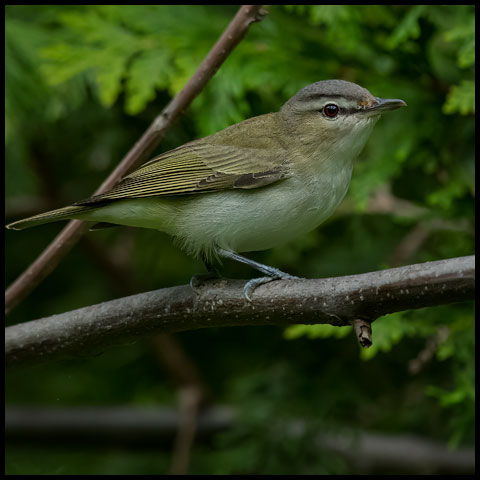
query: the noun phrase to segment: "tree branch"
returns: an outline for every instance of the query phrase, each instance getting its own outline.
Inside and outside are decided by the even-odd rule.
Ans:
[[[243,297],[244,281],[223,279],[210,282],[194,291],[188,284],[126,297],[6,328],[6,366],[31,365],[62,358],[90,355],[115,344],[129,343],[140,337],[154,333],[174,332],[209,327],[251,325],[326,324],[339,326],[347,325],[357,319],[372,321],[383,315],[399,311],[474,299],[475,256],[468,256],[343,277],[275,281],[260,287],[255,292],[252,304]]]
[[[228,56],[244,37],[251,23],[261,20],[266,13],[261,5],[243,5],[183,89],[172,100],[151,125],[94,194],[99,194],[111,188],[124,176],[148,156],[158,145],[168,128],[202,90],[210,79],[217,71]],[[6,315],[36,288],[56,267],[64,256],[70,251],[80,238],[89,229],[89,224],[78,220],[71,220],[52,242],[42,253],[8,288],[5,294],[5,309]]]
[[[180,402],[179,400],[178,429],[175,436],[172,455],[172,462],[169,473],[171,475],[187,475],[189,467],[192,447],[195,439],[198,427],[198,418],[200,411],[200,400],[201,402],[200,391],[194,386],[190,387],[182,388],[179,391]]]
[[[70,408],[10,407],[5,410],[5,431],[7,442],[22,441],[74,443],[82,442],[91,447],[110,445],[139,445],[143,448],[169,448],[181,420],[178,412],[171,408],[91,407]],[[313,436],[314,446],[320,451],[334,452],[347,459],[359,473],[371,473],[375,470],[409,472],[418,474],[475,473],[475,449],[471,447],[461,447],[454,450],[427,438],[414,435],[393,435],[364,431],[347,431],[343,427],[339,433],[324,430]],[[224,406],[214,406],[199,412],[197,434],[199,440],[209,440],[213,435],[235,427],[241,420],[235,408]],[[297,439],[312,429],[311,421],[293,418],[282,420],[275,430],[278,434],[280,427],[283,436]],[[308,436],[308,443],[313,440]]]

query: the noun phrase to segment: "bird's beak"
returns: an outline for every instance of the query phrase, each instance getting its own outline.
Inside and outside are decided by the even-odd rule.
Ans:
[[[400,99],[382,99],[377,97],[374,104],[370,107],[365,110],[366,113],[369,112],[373,114],[379,114],[385,111],[393,110],[397,109],[401,107],[407,106],[406,102]]]

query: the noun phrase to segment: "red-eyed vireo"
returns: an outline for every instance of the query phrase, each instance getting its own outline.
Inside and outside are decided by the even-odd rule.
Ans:
[[[382,99],[372,96],[368,90],[350,82],[339,80],[327,80],[308,85],[287,101],[278,113],[271,113],[248,119],[207,137],[193,141],[152,159],[124,178],[113,189],[66,207],[40,214],[9,224],[6,228],[21,229],[59,220],[74,219],[156,229],[171,234],[187,252],[204,259],[208,270],[212,271],[210,262],[216,256],[229,258],[248,264],[268,276],[248,281],[243,292],[249,301],[256,286],[274,279],[294,278],[274,268],[257,263],[236,253],[268,249],[293,239],[317,227],[332,214],[346,194],[351,177],[353,161],[361,151],[381,113],[407,105],[400,99]]]

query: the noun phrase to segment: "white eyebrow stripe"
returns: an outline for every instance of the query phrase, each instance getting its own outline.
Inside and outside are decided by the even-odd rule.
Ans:
[[[301,111],[322,110],[326,105],[331,104],[337,105],[343,113],[352,113],[364,109],[358,104],[358,100],[352,99],[348,99],[342,96],[324,95],[318,96],[317,94],[316,98],[313,98],[308,101],[304,100],[297,104],[297,109]]]

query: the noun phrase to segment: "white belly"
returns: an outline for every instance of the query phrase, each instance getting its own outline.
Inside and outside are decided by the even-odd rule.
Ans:
[[[208,250],[215,245],[238,252],[244,252],[268,249],[287,242],[314,229],[331,215],[345,196],[351,178],[352,164],[350,162],[333,175],[321,175],[317,178],[309,178],[307,183],[300,179],[290,178],[276,184],[255,190],[233,190],[211,194],[197,195],[193,202],[187,202],[175,225],[176,235],[192,253],[199,253],[197,249]]]
[[[262,250],[277,246],[314,229],[332,214],[346,194],[350,182],[353,161],[364,145],[378,117],[369,117],[369,129],[363,124],[351,130],[327,150],[313,142],[312,150],[289,165],[296,165],[297,172],[288,178],[261,188],[248,190],[228,190],[220,192],[167,197],[151,197],[121,200],[73,218],[156,229],[169,233],[191,254],[198,255],[203,252],[209,255],[215,246],[238,252]],[[302,149],[308,148],[307,143]],[[334,154],[335,158],[327,157]]]
[[[352,171],[352,160],[337,163],[329,172],[321,172],[301,178],[295,176],[261,188],[249,190],[229,190],[220,192],[177,197],[152,197],[121,200],[85,214],[82,219],[157,229],[174,236],[181,246],[190,253],[197,256],[204,251],[208,256],[215,246],[238,252],[246,252],[268,249],[287,242],[316,228],[332,214],[344,197],[348,188]]]

